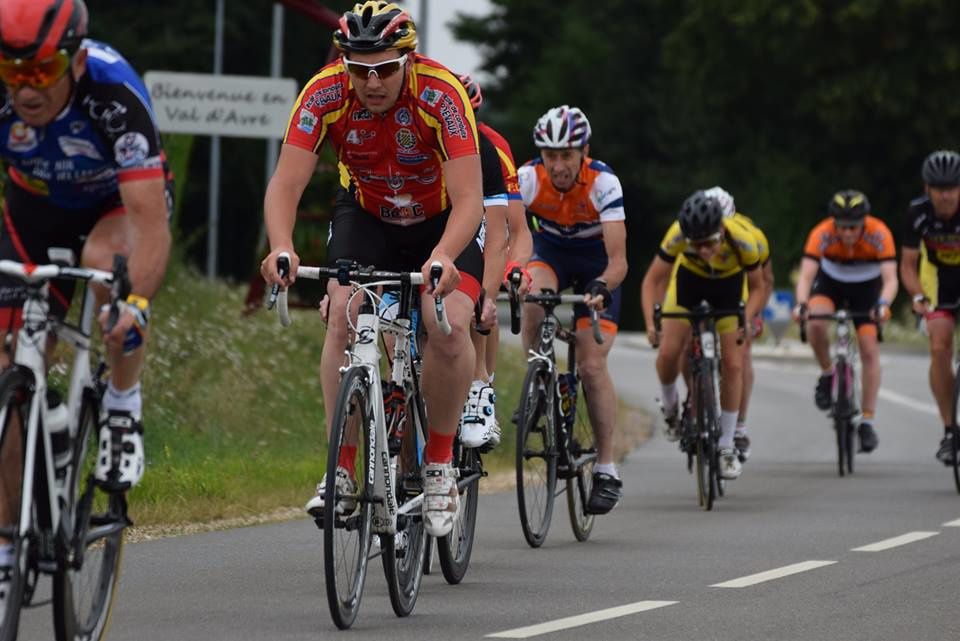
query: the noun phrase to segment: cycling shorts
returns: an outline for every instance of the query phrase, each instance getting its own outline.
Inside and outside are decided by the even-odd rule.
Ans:
[[[527,267],[539,267],[551,270],[556,277],[558,293],[572,286],[574,294],[583,294],[589,282],[601,276],[607,266],[608,262],[603,242],[578,245],[574,248],[567,248],[545,239],[543,233],[533,233],[533,255]],[[600,327],[603,332],[609,334],[616,334],[619,321],[622,294],[620,286],[611,290],[612,300],[610,306],[600,313]],[[574,322],[577,329],[589,328],[591,324],[589,307],[581,303],[574,304]]]
[[[828,304],[832,306],[834,310],[843,308],[855,313],[868,313],[876,306],[882,287],[882,279],[878,277],[864,282],[847,282],[839,281],[830,277],[821,270],[816,276],[811,291],[809,306]],[[861,328],[868,333],[876,333],[876,322],[865,319],[859,319],[853,322],[860,333]]]
[[[364,266],[372,265],[379,269],[387,271],[419,271],[430,256],[443,234],[449,215],[449,211],[408,226],[400,226],[383,222],[363,209],[348,191],[342,188],[337,191],[328,239],[327,256],[329,265],[333,267],[340,258],[353,260]],[[475,305],[479,298],[483,273],[482,224],[474,238],[456,259],[454,263],[462,278],[456,290],[464,292]]]
[[[744,278],[744,273],[740,272],[721,278],[706,278],[697,274],[681,265],[678,264],[668,286],[662,310],[670,313],[687,312],[696,307],[705,300],[713,309],[736,310],[740,304]],[[718,335],[738,331],[738,321],[736,316],[726,316],[717,319],[716,328]]]
[[[938,267],[926,259],[924,246],[921,254],[920,273],[922,292],[930,301],[932,311],[928,312],[927,319],[940,318],[948,318],[955,320],[957,316],[956,310],[941,309],[940,305],[954,305],[960,302],[960,268],[954,267]]]

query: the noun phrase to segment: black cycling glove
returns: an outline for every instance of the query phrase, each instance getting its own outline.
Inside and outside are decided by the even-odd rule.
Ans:
[[[612,295],[605,281],[601,279],[593,279],[585,286],[585,293],[590,295],[593,297],[601,296],[603,299],[603,303],[604,309],[608,309],[612,303]]]

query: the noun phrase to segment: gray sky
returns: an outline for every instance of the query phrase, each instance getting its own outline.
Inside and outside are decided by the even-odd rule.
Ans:
[[[422,12],[421,7],[424,2],[428,4],[427,49],[423,53],[437,60],[455,72],[475,75],[481,60],[473,45],[456,42],[447,24],[454,18],[457,12],[479,15],[485,15],[491,12],[490,0],[407,0],[403,4],[411,14],[418,27],[422,32],[421,16]]]

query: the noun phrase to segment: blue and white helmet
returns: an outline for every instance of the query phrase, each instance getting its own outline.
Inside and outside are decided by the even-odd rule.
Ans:
[[[714,186],[704,192],[705,196],[715,199],[720,203],[723,213],[723,218],[729,218],[733,216],[736,210],[734,199],[731,194],[719,186]]]
[[[538,148],[559,149],[570,149],[581,148],[588,144],[592,132],[590,124],[586,116],[579,108],[563,105],[548,110],[544,115],[539,118],[534,128],[533,135],[535,144]]]

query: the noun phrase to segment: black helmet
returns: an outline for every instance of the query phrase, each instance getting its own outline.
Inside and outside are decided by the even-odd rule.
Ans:
[[[948,150],[939,150],[931,153],[924,161],[922,167],[922,176],[925,183],[930,186],[939,187],[951,187],[960,185],[960,153]]]
[[[702,190],[698,190],[689,197],[684,202],[678,216],[680,227],[685,238],[692,240],[704,239],[719,231],[722,225],[723,211],[721,203],[716,199],[709,196]]]
[[[333,34],[334,45],[341,51],[361,53],[377,52],[393,48],[404,50],[414,50],[417,45],[417,36],[414,23],[409,14],[394,3],[380,0],[369,0],[356,4],[352,10],[344,13],[339,21],[339,29]]]
[[[849,189],[839,191],[832,197],[828,205],[828,215],[832,216],[836,220],[851,223],[862,222],[871,210],[870,204],[865,194],[856,190]]]

